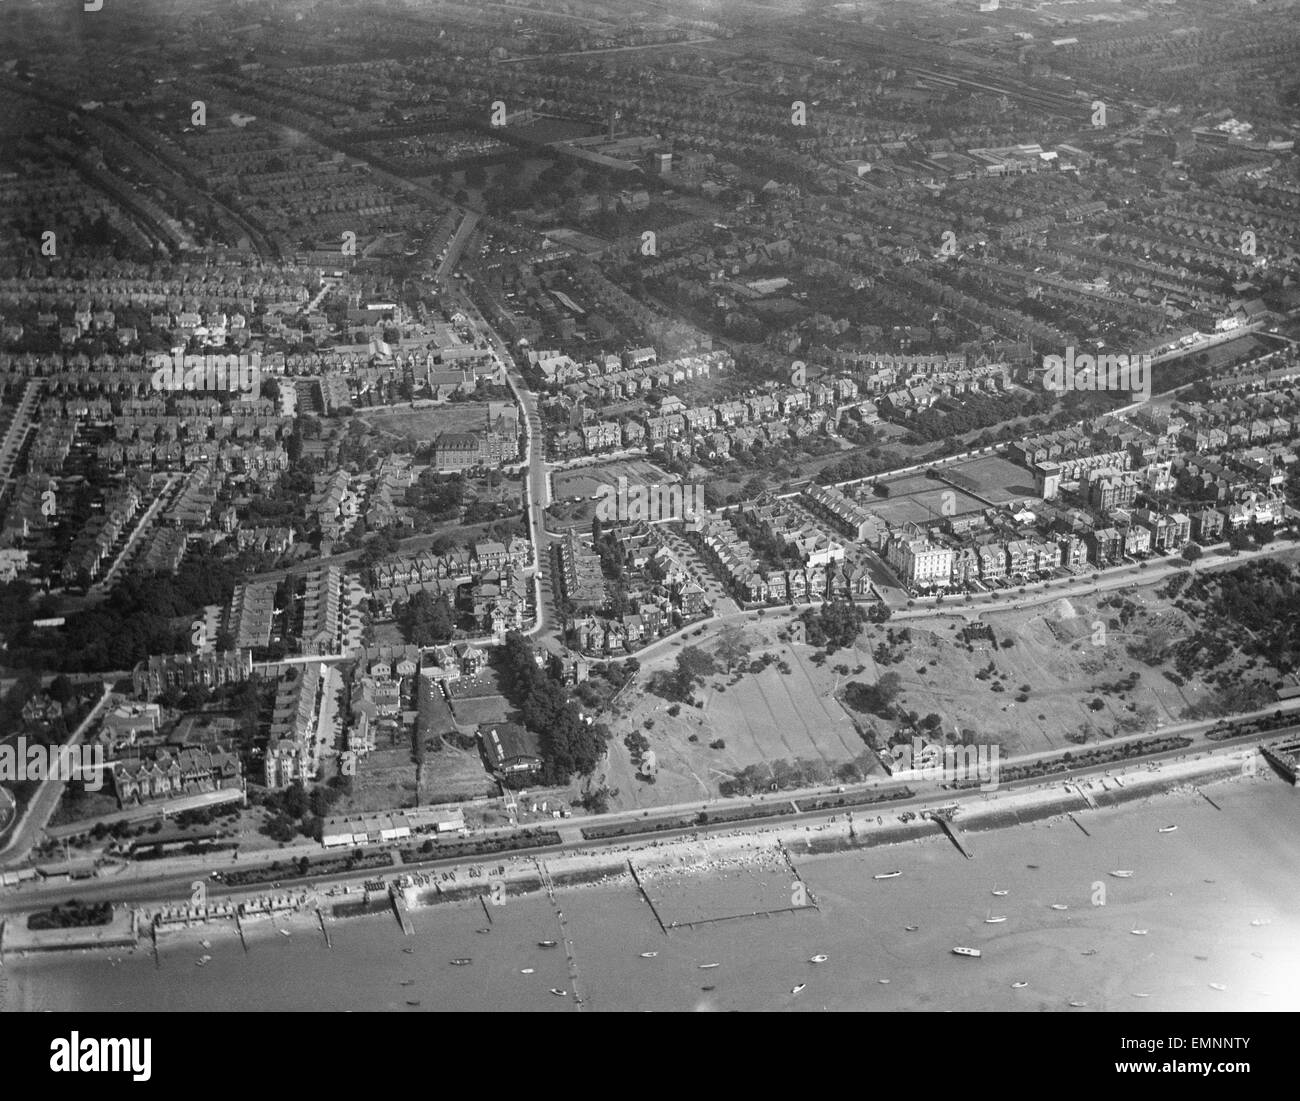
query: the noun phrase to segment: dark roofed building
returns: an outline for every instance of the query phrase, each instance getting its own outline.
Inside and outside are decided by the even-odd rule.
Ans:
[[[482,726],[479,732],[490,768],[494,771],[510,775],[540,771],[542,764],[536,736],[519,724],[511,723],[500,723]]]

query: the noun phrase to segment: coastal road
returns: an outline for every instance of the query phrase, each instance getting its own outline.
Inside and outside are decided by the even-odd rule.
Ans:
[[[320,883],[340,884],[476,863],[502,863],[513,858],[528,861],[537,856],[591,852],[620,847],[641,848],[656,842],[720,833],[748,833],[795,824],[816,827],[851,812],[858,816],[870,817],[988,799],[981,791],[947,791],[934,784],[924,791],[913,782],[914,796],[878,804],[787,813],[741,822],[712,822],[648,834],[596,840],[576,840],[539,848],[472,857],[460,855],[320,877]],[[191,898],[194,881],[210,872],[210,864],[149,879],[94,879],[48,886],[30,885],[0,896],[0,913],[23,912],[76,898],[83,902],[107,901],[132,904],[182,901]],[[1139,768],[1193,754],[1231,755],[1259,742],[1269,741],[1300,730],[1300,725],[1169,751],[1141,758],[1073,769],[1069,774],[1000,783],[997,793],[1053,787],[1063,782],[1073,785],[1083,778]],[[207,890],[210,899],[229,897],[235,901],[271,890],[269,883],[231,889],[216,881],[208,881]],[[903,786],[900,782],[878,785],[882,791]],[[789,803],[790,796],[782,792],[773,799]],[[284,857],[270,850],[265,857]]]

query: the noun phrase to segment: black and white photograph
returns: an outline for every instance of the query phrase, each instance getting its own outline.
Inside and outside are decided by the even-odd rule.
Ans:
[[[4,0],[0,12],[0,1009],[44,1030],[20,1059],[39,1072],[105,1072],[166,1086],[198,1026],[247,1046],[239,1015],[354,1012],[366,1047],[418,1046],[430,1013],[892,1013],[899,1042],[924,1014],[1040,1014],[1025,1037],[1071,1031],[1096,1076],[1243,1077],[1288,1054],[1260,1032],[1300,1010],[1300,1],[1248,0]]]

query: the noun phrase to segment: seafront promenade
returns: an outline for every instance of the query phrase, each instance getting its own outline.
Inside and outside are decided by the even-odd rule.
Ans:
[[[329,923],[365,913],[394,912],[405,925],[404,913],[451,902],[478,901],[489,924],[498,908],[526,895],[634,881],[664,927],[693,922],[663,919],[660,903],[673,892],[662,884],[689,878],[717,879],[746,870],[761,870],[773,879],[766,900],[733,917],[817,905],[815,894],[800,890],[796,862],[817,856],[926,840],[948,833],[964,857],[980,860],[980,833],[1057,818],[1072,822],[1086,834],[1086,813],[1269,770],[1254,746],[1217,752],[1135,764],[1076,778],[1047,781],[1008,790],[943,793],[907,807],[887,806],[843,810],[784,822],[695,831],[681,836],[637,838],[591,851],[501,856],[464,860],[422,870],[371,870],[361,887],[349,876],[293,890],[294,905],[280,915],[297,926],[318,925],[325,932]],[[255,905],[264,892],[232,893],[218,911],[188,910],[162,900],[119,909],[115,922],[126,912],[139,915],[138,927],[166,929],[230,928],[232,915]],[[85,948],[95,939],[29,934],[24,913],[13,913],[5,922],[5,951],[14,952],[60,947]]]

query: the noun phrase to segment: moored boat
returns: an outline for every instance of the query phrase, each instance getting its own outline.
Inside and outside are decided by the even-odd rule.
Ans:
[[[982,950],[963,946],[954,946],[951,950],[953,954],[969,957],[978,958],[982,956]]]
[[[1121,878],[1130,878],[1134,875],[1134,871],[1130,870],[1113,870],[1109,873],[1112,877]]]
[[[875,874],[873,878],[879,880],[890,879],[901,876],[901,870],[895,870],[890,872]]]

